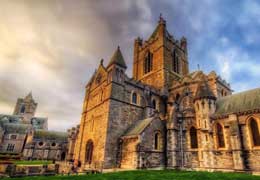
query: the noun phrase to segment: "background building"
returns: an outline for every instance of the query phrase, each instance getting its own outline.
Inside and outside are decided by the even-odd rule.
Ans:
[[[34,100],[31,92],[24,98],[18,98],[13,115],[0,115],[0,153],[5,154],[15,154],[20,155],[21,158],[26,159],[37,159],[60,160],[65,160],[68,151],[67,147],[69,139],[68,140],[68,135],[66,132],[62,132],[48,131],[48,119],[40,117],[35,117],[35,113],[37,108],[37,104]]]

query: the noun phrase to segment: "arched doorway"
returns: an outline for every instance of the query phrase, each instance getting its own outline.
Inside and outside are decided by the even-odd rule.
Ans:
[[[62,152],[61,157],[61,161],[64,161],[66,156],[66,153],[64,152]]]
[[[93,141],[92,140],[88,140],[86,146],[85,162],[86,163],[91,164],[92,160],[93,150],[94,146],[93,148]]]

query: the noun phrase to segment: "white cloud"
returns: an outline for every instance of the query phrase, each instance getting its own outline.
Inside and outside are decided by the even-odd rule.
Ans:
[[[260,75],[260,63],[254,62],[247,52],[240,48],[230,44],[225,47],[226,48],[216,48],[210,51],[210,58],[211,56],[213,62],[216,61],[217,63],[217,72],[219,72],[222,77],[222,78],[231,83],[231,87],[237,91],[242,91],[247,90],[254,87],[259,87],[260,85],[260,81],[256,83],[256,78],[257,80]],[[242,77],[238,79],[237,77]]]

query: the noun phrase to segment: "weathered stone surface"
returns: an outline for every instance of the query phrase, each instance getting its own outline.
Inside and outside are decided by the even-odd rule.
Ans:
[[[253,143],[251,122],[252,118],[255,119],[260,129],[260,119],[259,109],[251,109],[247,111],[230,114],[215,114],[218,108],[218,100],[232,94],[231,86],[223,80],[213,71],[207,74],[200,70],[189,73],[187,50],[187,42],[184,37],[179,41],[169,34],[166,28],[166,23],[161,17],[158,24],[150,38],[146,42],[137,37],[134,45],[133,78],[128,78],[125,73],[126,67],[122,65],[124,60],[120,54],[120,61],[113,58],[113,62],[121,63],[110,63],[108,67],[103,66],[103,61],[87,85],[80,128],[75,147],[74,160],[82,162],[83,168],[93,167],[97,164],[102,164],[104,168],[124,168],[128,169],[165,167],[170,168],[183,168],[209,170],[220,170],[239,171],[243,170],[260,171],[259,159],[260,161],[260,146]],[[90,165],[85,163],[86,155],[86,145],[89,140],[93,141],[94,147]],[[159,146],[155,139],[160,131],[160,149],[155,149]],[[155,119],[148,122],[149,118]]]

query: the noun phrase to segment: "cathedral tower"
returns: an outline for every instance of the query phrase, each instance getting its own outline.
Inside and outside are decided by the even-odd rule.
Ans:
[[[31,123],[30,122],[31,118],[35,115],[36,107],[37,109],[37,104],[34,100],[32,96],[32,95],[31,91],[25,98],[19,98],[17,101],[13,115],[18,115],[23,117],[25,122]]]
[[[156,28],[148,40],[144,42],[139,38],[136,39],[134,45],[134,52],[133,73],[133,77],[135,80],[139,80],[144,83],[152,86],[159,89],[163,89],[168,87],[172,85],[173,80],[181,77],[189,73],[188,65],[187,50],[187,43],[186,38],[183,37],[180,41],[174,39],[174,36],[170,35],[166,28],[166,22],[161,16],[158,23]]]

